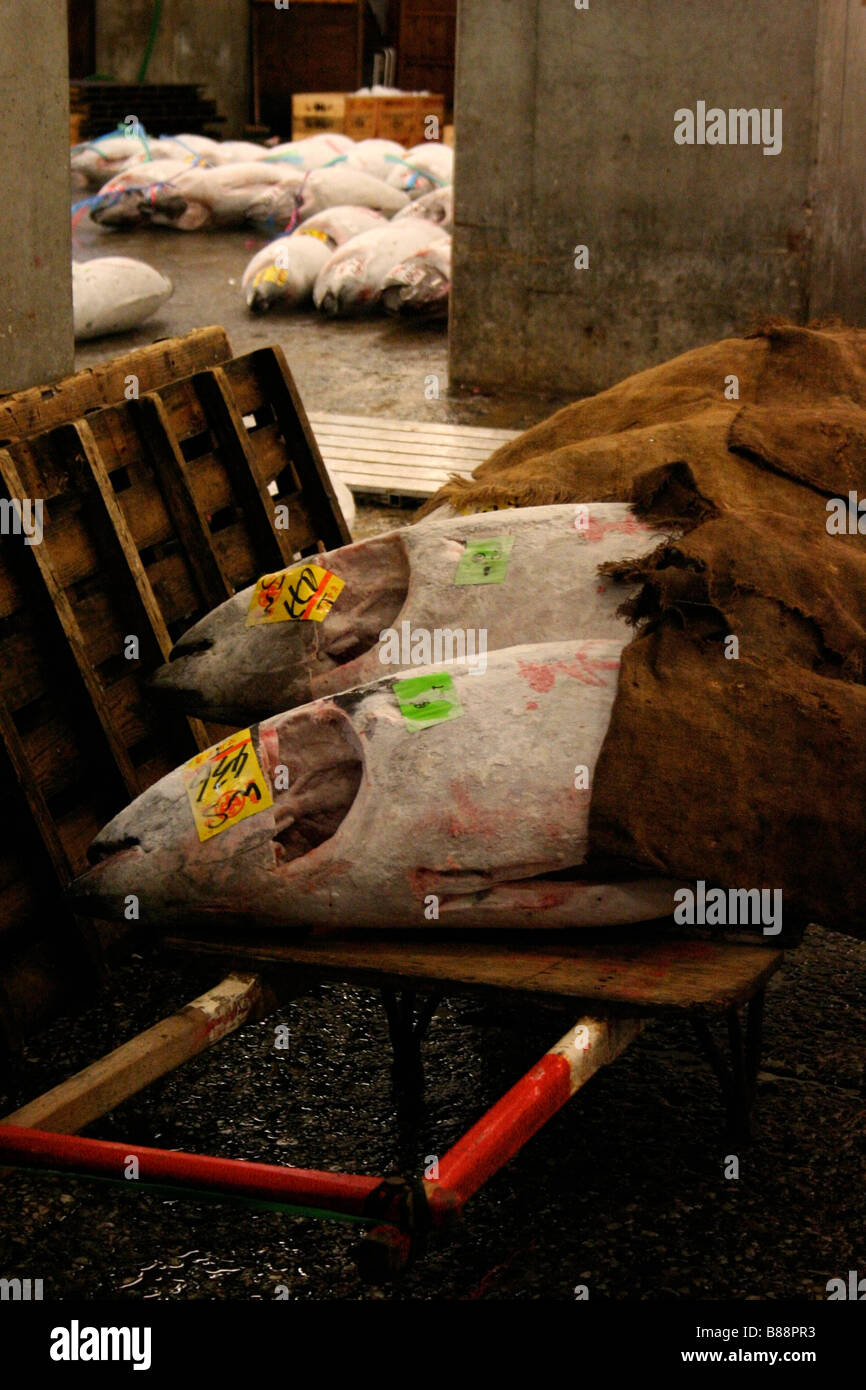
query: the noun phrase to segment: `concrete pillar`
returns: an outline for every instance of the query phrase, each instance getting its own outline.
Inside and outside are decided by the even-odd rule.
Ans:
[[[241,135],[249,117],[249,0],[163,0],[160,25],[145,78],[148,83],[194,83],[203,86],[205,95],[217,102],[219,114],[227,118],[220,132],[229,137]],[[97,71],[123,83],[136,81],[150,33],[154,0],[96,0],[96,37]]]
[[[73,364],[69,168],[69,111],[66,4],[61,0],[4,0],[0,8],[0,258],[0,393],[52,381],[70,373]]]
[[[570,0],[463,0],[458,23],[456,224],[451,359],[451,381],[476,386],[590,393],[688,348],[732,333],[771,313],[803,320],[810,308],[811,200],[817,150],[817,37],[835,44],[835,66],[823,81],[826,90],[844,68],[852,88],[840,105],[843,139],[850,145],[851,179],[838,194],[834,229],[826,232],[826,258],[844,241],[850,249],[865,193],[854,159],[856,135],[864,130],[860,50],[842,58],[843,36],[824,11],[847,10],[862,32],[866,13],[857,0],[713,0],[630,0],[627,6],[591,0],[580,9]],[[765,156],[761,145],[676,144],[674,112],[698,104],[722,108],[782,108],[782,152]],[[575,247],[588,247],[589,269],[575,269]],[[828,297],[838,299],[853,280],[854,265]]]

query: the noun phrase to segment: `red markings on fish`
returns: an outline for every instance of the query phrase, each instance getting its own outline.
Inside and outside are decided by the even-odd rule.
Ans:
[[[642,535],[652,529],[646,523],[631,515],[618,519],[602,520],[590,514],[586,520],[581,519],[581,525],[577,528],[580,534],[591,542],[598,542],[610,533],[621,533],[629,535]]]
[[[602,686],[608,682],[601,672],[618,670],[620,663],[619,658],[605,658],[584,650],[576,652],[570,661],[558,660],[551,662],[534,662],[518,659],[518,674],[529,682],[532,689],[538,693],[547,693],[554,687],[557,674],[567,675],[585,685]]]

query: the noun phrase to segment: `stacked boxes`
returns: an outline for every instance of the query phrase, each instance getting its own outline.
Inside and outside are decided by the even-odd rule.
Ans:
[[[297,139],[317,133],[329,132],[345,134],[356,140],[375,138],[391,139],[408,148],[427,138],[442,139],[445,111],[443,96],[404,94],[393,96],[372,96],[344,93],[300,93],[293,97],[293,138]],[[437,118],[433,134],[428,120],[431,116]]]

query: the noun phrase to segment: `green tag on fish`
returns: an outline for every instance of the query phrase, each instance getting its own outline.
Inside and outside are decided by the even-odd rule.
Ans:
[[[480,540],[467,541],[464,552],[458,564],[454,580],[455,585],[468,585],[500,583],[505,579],[514,537],[508,535]]]
[[[444,672],[436,672],[432,674],[394,681],[393,690],[406,723],[412,730],[421,730],[443,721],[461,716],[463,713],[450,675]]]

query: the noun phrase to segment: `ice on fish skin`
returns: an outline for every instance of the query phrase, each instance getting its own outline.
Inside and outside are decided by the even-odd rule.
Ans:
[[[140,923],[161,930],[273,929],[303,933],[361,927],[409,929],[594,927],[657,919],[672,912],[677,884],[656,879],[592,884],[566,873],[586,862],[591,792],[575,784],[574,763],[587,767],[589,787],[610,719],[624,640],[548,642],[492,652],[483,675],[462,664],[413,668],[411,675],[428,679],[422,690],[395,691],[393,677],[268,718],[191,780],[192,769],[181,767],[145,791],[104,829],[88,850],[92,868],[71,886],[75,909],[122,922],[134,894]],[[192,804],[199,806],[205,838],[200,839]],[[425,912],[434,894],[439,917]],[[238,782],[225,785],[229,762]]]
[[[396,162],[388,180],[389,184],[405,191],[412,200],[419,198],[435,189],[452,183],[454,152],[451,147],[434,142],[425,142],[407,151],[404,161]]]
[[[549,640],[613,638],[630,631],[617,609],[633,592],[624,585],[599,581],[600,564],[652,553],[667,537],[638,520],[626,503],[532,507],[439,520],[438,515],[418,525],[381,535],[317,556],[315,563],[343,578],[345,586],[323,622],[290,621],[246,626],[255,586],[235,595],[198,622],[177,641],[169,661],[150,677],[152,694],[173,709],[223,722],[242,724],[307,701],[374,680],[385,670],[395,674],[405,669],[402,635],[406,623],[412,631],[485,631],[488,651],[533,641],[539,633]],[[497,583],[455,585],[455,573],[468,542],[505,536],[514,538],[503,580]],[[387,629],[401,636],[398,661],[379,639]]]
[[[444,232],[452,233],[453,225],[453,187],[449,185],[432,190],[411,202],[393,217],[394,222],[412,217],[423,217],[439,227]]]
[[[256,312],[266,310],[277,303],[289,308],[311,299],[317,275],[336,247],[361,232],[376,226],[386,225],[385,219],[371,209],[339,206],[316,215],[301,225],[290,235],[278,238],[258,252],[247,265],[242,282],[242,293],[249,308]]]
[[[451,276],[451,237],[446,235],[439,237],[392,269],[383,283],[381,302],[387,312],[409,317],[438,317],[447,316]]]
[[[77,341],[129,330],[155,312],[173,293],[172,282],[155,269],[142,261],[125,257],[101,257],[86,262],[73,264],[72,271],[74,336]]]
[[[337,250],[321,270],[314,289],[314,304],[326,315],[334,317],[366,312],[375,308],[378,303],[384,280],[394,266],[430,241],[430,228],[425,219],[407,219],[397,223],[392,222],[353,238]]]
[[[306,175],[299,201],[299,218],[304,221],[329,207],[340,205],[361,205],[369,207],[390,218],[409,202],[408,195],[365,172],[340,163],[331,167],[314,170]]]

